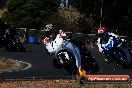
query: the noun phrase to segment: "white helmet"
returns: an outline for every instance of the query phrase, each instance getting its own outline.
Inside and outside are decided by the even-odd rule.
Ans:
[[[48,31],[52,30],[53,29],[53,25],[52,24],[48,24],[45,26],[45,30]]]

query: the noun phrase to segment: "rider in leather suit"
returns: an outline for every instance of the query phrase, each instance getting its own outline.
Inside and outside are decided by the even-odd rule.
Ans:
[[[99,53],[100,52],[104,54],[105,56],[105,60],[107,63],[111,63],[113,61],[106,55],[108,54],[103,53],[103,51],[102,47],[102,43],[104,43],[104,44],[108,42],[109,35],[110,36],[115,36],[113,37],[118,38],[118,35],[117,35],[113,33],[107,32],[107,31],[104,27],[100,27],[99,29],[98,27],[98,37],[99,37],[97,41],[97,45],[99,49]]]
[[[44,44],[49,43],[47,42],[53,41],[56,37],[58,35],[63,38],[64,38],[64,39],[69,37],[71,35],[66,35],[66,33],[65,32],[61,30],[57,31],[53,28],[53,24],[47,24],[45,27],[45,31],[46,37],[44,39]],[[78,62],[79,66],[78,68],[78,72],[77,75],[82,75],[83,72],[84,74],[84,71],[80,64],[82,62]]]

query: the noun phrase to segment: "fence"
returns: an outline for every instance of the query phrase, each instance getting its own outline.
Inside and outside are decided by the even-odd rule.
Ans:
[[[42,30],[33,29],[21,28],[17,28],[17,35],[22,43],[35,43],[39,44],[43,43],[44,33],[44,31]]]
[[[17,34],[19,37],[21,42],[24,43],[32,43],[39,44],[43,44],[43,39],[45,35],[43,34],[45,34],[44,30],[31,29],[23,28],[17,28]],[[97,37],[95,34],[87,34],[79,33],[65,32],[68,34],[72,34],[73,38],[78,39],[79,39],[84,43],[85,43],[86,46],[91,47],[96,47]],[[132,50],[132,37],[124,36],[118,36],[122,39],[123,39],[127,46],[129,46]]]

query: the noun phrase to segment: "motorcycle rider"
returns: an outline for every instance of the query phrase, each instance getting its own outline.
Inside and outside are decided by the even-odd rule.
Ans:
[[[58,31],[60,32],[56,31],[53,27],[53,24],[47,24],[44,29],[45,31],[46,38],[45,36],[44,40],[44,44],[54,40],[55,39],[57,35],[63,38],[66,38],[67,36],[65,32],[61,30]]]
[[[44,29],[45,29],[46,38],[45,36],[44,40],[44,44],[46,44],[51,41],[54,41],[57,35],[58,36],[64,38],[62,39],[70,38],[68,37],[72,35],[68,35],[62,30],[57,31],[53,28],[53,24],[47,24]],[[78,69],[77,76],[80,75],[85,75],[85,71],[81,66],[81,60],[80,60],[77,62],[78,66],[77,65]]]
[[[107,63],[111,63],[112,61],[108,56],[108,54],[107,53],[103,53],[103,52],[102,44],[107,44],[107,43],[109,39],[107,39],[111,36],[116,37],[114,38],[118,38],[118,35],[115,34],[107,31],[105,27],[99,27],[98,30],[98,37],[99,37],[97,41],[97,45],[99,49],[99,53],[100,52],[104,54],[105,56],[105,60]]]

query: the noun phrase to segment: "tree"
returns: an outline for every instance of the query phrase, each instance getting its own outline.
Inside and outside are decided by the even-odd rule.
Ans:
[[[7,0],[0,0],[0,9],[3,9]]]
[[[132,2],[131,0],[78,0],[74,0],[74,2],[73,6],[77,8],[80,12],[82,14],[86,14],[84,15],[87,19],[88,18],[92,15],[93,19],[97,21],[96,22],[97,24],[101,23],[98,21],[102,20],[103,27],[104,25],[109,29],[110,29],[122,31],[125,33],[126,32],[131,32],[128,30],[128,26],[132,25],[132,24],[131,20],[125,20],[124,22],[124,18],[130,19],[132,18],[131,16],[132,8],[131,4],[132,6]],[[103,11],[102,15],[102,19],[101,16],[101,8],[102,6],[102,11]],[[129,27],[129,29],[132,28],[132,27]],[[102,2],[102,1],[103,1],[103,5]]]
[[[57,13],[57,8],[59,5],[59,1],[57,0],[8,0],[6,4],[6,8],[8,9],[7,12],[4,13],[3,18],[5,21],[14,27],[19,27],[34,28],[41,28],[42,26],[44,21],[48,20],[52,15]]]
[[[97,23],[99,23],[98,20],[99,22],[98,18],[99,19],[98,15],[96,11],[97,11],[97,7],[99,7],[97,3],[99,2],[96,0],[73,0],[73,2],[72,6],[75,8],[81,13],[82,17],[81,16],[78,20],[78,25],[77,23],[78,27],[79,29],[80,27],[80,31],[86,33],[93,33],[93,32],[95,28],[96,26],[97,28]]]
[[[94,0],[73,0],[73,7],[77,8],[80,12],[82,14],[86,14],[84,15],[89,16],[89,14],[91,14],[94,10],[96,1]]]

